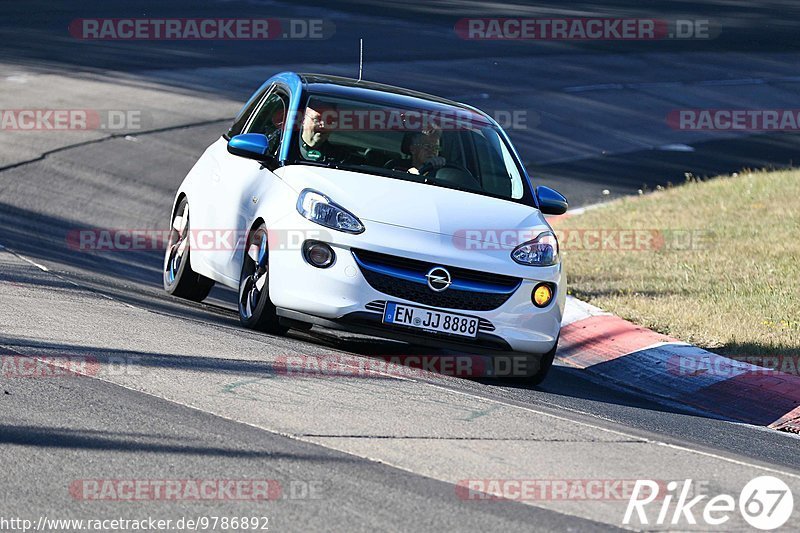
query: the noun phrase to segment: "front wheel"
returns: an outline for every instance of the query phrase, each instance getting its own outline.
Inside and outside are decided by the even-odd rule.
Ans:
[[[247,243],[245,247],[240,277],[238,305],[240,321],[244,327],[274,334],[284,334],[289,328],[280,324],[275,307],[269,297],[269,269],[268,236],[266,227],[262,224],[248,235]]]
[[[171,295],[199,302],[206,298],[214,285],[214,281],[192,271],[189,258],[190,254],[191,233],[189,223],[189,207],[188,202],[185,197],[179,204],[172,219],[168,243],[165,253],[163,269],[163,287]]]
[[[538,370],[527,378],[526,380],[529,385],[535,386],[541,384],[547,376],[554,362],[554,359],[557,351],[558,343],[558,339],[551,350],[541,356],[539,360],[539,366]]]

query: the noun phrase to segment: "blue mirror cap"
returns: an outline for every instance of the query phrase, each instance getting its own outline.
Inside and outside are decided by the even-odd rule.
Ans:
[[[566,198],[556,190],[545,186],[538,186],[536,189],[536,193],[539,205],[539,208],[542,213],[556,215],[564,214],[568,209],[568,203]]]
[[[235,136],[229,140],[227,147],[230,154],[251,158],[260,158],[264,156],[268,148],[268,139],[264,134],[249,133]]]

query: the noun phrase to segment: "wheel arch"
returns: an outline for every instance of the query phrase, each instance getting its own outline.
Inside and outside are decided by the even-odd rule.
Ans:
[[[251,224],[248,229],[248,236],[254,231],[261,225],[264,225],[267,230],[267,238],[269,243],[269,231],[266,222],[263,217],[259,215],[254,220]],[[243,251],[246,253],[246,250]]]
[[[171,232],[174,217],[176,216],[177,211],[178,207],[184,199],[189,202],[188,195],[184,190],[180,190],[176,196],[172,207],[171,214],[169,221],[169,227]],[[192,255],[190,252],[189,257],[189,265],[195,272],[199,272],[203,265],[199,265],[193,261]],[[201,272],[204,276],[208,274],[207,272]]]
[[[247,242],[251,233],[262,224],[266,227],[266,223],[263,217],[259,215],[253,221],[248,228],[244,244],[240,253],[236,255],[237,263],[236,267],[241,270],[244,259],[247,252]],[[269,240],[269,233],[267,230],[267,237]]]
[[[185,191],[179,191],[173,203],[169,222],[170,226],[176,214],[177,209],[183,199],[187,199],[188,203],[188,196]]]

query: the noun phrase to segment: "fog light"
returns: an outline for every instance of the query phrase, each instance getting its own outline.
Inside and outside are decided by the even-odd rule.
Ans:
[[[547,306],[551,302],[553,295],[553,290],[550,284],[545,283],[541,283],[535,287],[532,293],[532,300],[535,306],[542,308]]]
[[[303,255],[307,262],[313,266],[320,268],[327,268],[333,264],[335,257],[334,251],[332,249],[328,244],[318,241],[306,241],[303,246]]]

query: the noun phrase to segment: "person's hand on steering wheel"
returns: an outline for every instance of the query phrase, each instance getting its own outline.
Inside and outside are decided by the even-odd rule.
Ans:
[[[429,159],[418,169],[414,168],[415,167],[410,168],[408,172],[414,174],[419,175],[423,175],[433,170],[437,170],[445,166],[447,162],[445,158],[440,156],[436,156]]]

